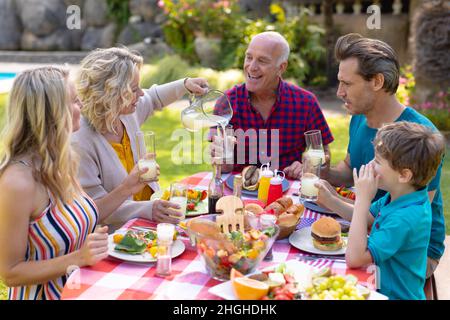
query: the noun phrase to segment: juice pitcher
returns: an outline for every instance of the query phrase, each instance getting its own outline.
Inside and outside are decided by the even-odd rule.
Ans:
[[[183,125],[188,131],[195,132],[201,130],[202,128],[206,128],[219,126],[224,129],[227,126],[233,115],[233,112],[229,98],[222,92],[211,88],[206,94],[198,96],[191,95],[189,99],[189,106],[181,112],[181,121]]]

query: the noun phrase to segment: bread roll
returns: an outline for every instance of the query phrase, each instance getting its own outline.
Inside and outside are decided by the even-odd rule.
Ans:
[[[258,215],[265,211],[264,210],[261,206],[255,203],[250,203],[246,205],[245,206],[245,210],[249,211],[257,215]]]
[[[285,211],[285,209],[281,204],[277,202],[273,202],[268,206],[264,209],[267,211],[273,210],[274,214],[277,216],[278,216]]]
[[[295,225],[297,223],[298,219],[299,218],[295,215],[290,213],[285,213],[287,212],[283,213],[278,217],[278,225],[281,226],[286,226],[286,227]]]
[[[287,213],[293,214],[298,217],[303,213],[304,207],[302,204],[295,204],[291,206],[286,210],[286,214]]]
[[[287,196],[283,196],[283,197],[275,201],[281,204],[285,209],[285,210],[293,205],[293,199]]]

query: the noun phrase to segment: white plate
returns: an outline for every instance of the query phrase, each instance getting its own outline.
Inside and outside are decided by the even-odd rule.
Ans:
[[[231,281],[225,282],[210,288],[208,292],[222,298],[226,300],[238,300],[234,293]],[[301,262],[297,260],[289,260],[284,263],[289,269],[294,270],[298,267],[300,272],[304,272],[305,268],[310,267],[308,268],[317,269],[312,267]],[[371,290],[368,300],[388,300],[388,297],[381,294],[376,291]],[[356,286],[360,286],[359,284]]]
[[[342,236],[342,241],[345,243],[341,249],[334,251],[326,251],[320,250],[314,247],[312,241],[311,231],[311,227],[306,227],[292,233],[289,238],[290,244],[299,249],[303,251],[315,254],[336,255],[341,255],[345,254],[347,243],[347,238]]]
[[[152,257],[152,255],[147,251],[142,254],[133,255],[118,251],[114,250],[116,245],[113,240],[113,233],[108,238],[108,254],[113,257],[122,260],[132,262],[156,262],[157,260],[156,258]],[[180,240],[178,239],[173,242],[172,249],[172,259],[182,254],[185,250],[185,244]]]

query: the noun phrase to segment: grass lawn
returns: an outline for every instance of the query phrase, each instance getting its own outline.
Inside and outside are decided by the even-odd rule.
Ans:
[[[172,139],[172,129],[182,128],[180,120],[180,110],[170,109],[167,108],[162,111],[157,113],[148,121],[144,125],[143,130],[151,130],[155,131],[157,138],[157,150],[158,162],[161,168],[161,174],[160,183],[163,188],[168,187],[170,182],[178,180],[197,172],[202,171],[208,171],[212,168],[207,164],[184,164],[177,165],[172,162],[172,151],[175,146],[180,143],[180,140]],[[345,157],[348,140],[348,131],[349,117],[339,116],[327,118],[335,139],[331,146],[332,158],[332,163],[335,164]],[[447,234],[450,234],[450,185],[442,182],[450,180],[450,160],[447,160],[443,169],[441,181],[441,186],[443,194],[447,229]],[[191,154],[198,154],[205,151],[208,146],[207,142],[202,145],[189,145]],[[6,99],[5,95],[0,95],[0,124],[4,114],[4,106]],[[6,287],[0,282],[0,300],[6,299]],[[191,137],[194,134],[190,133]]]

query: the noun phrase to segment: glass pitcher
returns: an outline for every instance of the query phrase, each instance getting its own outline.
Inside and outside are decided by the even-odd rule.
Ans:
[[[188,131],[195,132],[205,128],[214,127],[218,126],[222,128],[226,127],[233,116],[233,112],[229,98],[222,92],[218,90],[212,89],[205,94],[200,96],[190,95],[189,100],[189,106],[181,112],[181,121],[183,125]],[[215,107],[216,103],[219,99],[220,103],[216,109]]]

